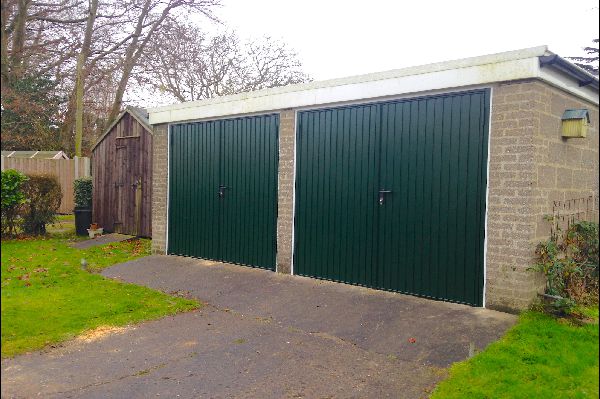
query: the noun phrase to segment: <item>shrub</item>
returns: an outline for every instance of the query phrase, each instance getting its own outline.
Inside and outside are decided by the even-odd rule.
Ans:
[[[23,229],[26,234],[37,235],[46,234],[46,225],[56,221],[56,213],[60,205],[62,196],[60,184],[55,176],[39,174],[41,175],[28,175],[29,178],[23,186],[23,190],[28,200],[23,212]]]
[[[22,187],[23,183],[28,179],[25,175],[13,169],[9,169],[1,172],[1,227],[2,235],[15,235],[17,226],[19,219],[19,214],[22,205],[26,203],[26,198],[23,192]]]
[[[568,310],[574,307],[576,303],[585,305],[598,304],[598,255],[599,235],[598,223],[581,221],[570,225],[566,231],[559,231],[555,236],[544,242],[538,244],[536,249],[537,263],[529,269],[542,272],[546,278],[546,293],[557,298],[552,305],[557,309]]]
[[[582,221],[574,224],[567,230],[564,241],[567,251],[569,255],[579,267],[580,272],[573,275],[570,282],[567,286],[569,297],[585,305],[598,303],[599,273],[599,228],[598,223]]]
[[[93,190],[92,179],[91,177],[85,177],[74,180],[75,204],[75,208],[90,208],[92,205],[92,194]]]

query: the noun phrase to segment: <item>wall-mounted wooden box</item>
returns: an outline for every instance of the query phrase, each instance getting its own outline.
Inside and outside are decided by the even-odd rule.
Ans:
[[[585,138],[587,134],[587,130],[590,122],[589,111],[586,109],[569,109],[564,112],[562,119],[562,137],[569,138]]]

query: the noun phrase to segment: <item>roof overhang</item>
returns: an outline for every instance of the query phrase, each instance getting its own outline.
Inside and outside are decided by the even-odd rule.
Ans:
[[[597,77],[580,68],[566,60],[556,54],[552,54],[550,55],[546,55],[539,57],[540,67],[552,67],[558,70],[572,78],[577,80],[579,87],[587,86],[590,85],[594,90],[599,91],[599,82]]]
[[[338,79],[292,85],[166,106],[148,109],[151,125],[256,113],[285,109],[309,107],[412,94],[445,90],[455,90],[462,87],[479,86],[502,82],[536,78],[546,82],[594,104],[598,105],[598,79],[574,65],[559,57],[549,62],[556,55],[548,51],[547,46],[541,46],[502,53],[426,65]]]
[[[129,114],[137,121],[151,134],[153,134],[153,128],[147,121],[142,118],[134,111],[128,107],[120,113],[104,132],[96,141],[91,148],[92,152],[104,139],[111,131],[118,122],[123,118],[125,114]]]

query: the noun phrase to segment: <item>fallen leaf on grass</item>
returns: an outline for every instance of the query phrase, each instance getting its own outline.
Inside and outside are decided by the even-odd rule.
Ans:
[[[48,272],[48,269],[46,268],[40,267],[35,269],[32,271],[38,273]]]

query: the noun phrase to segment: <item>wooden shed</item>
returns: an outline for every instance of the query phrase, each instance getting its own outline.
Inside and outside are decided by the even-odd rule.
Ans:
[[[107,232],[114,232],[146,237],[152,236],[151,216],[152,174],[152,129],[148,121],[148,113],[143,108],[127,107],[117,118],[98,140],[92,149],[93,205],[92,217],[94,223],[98,223]]]

